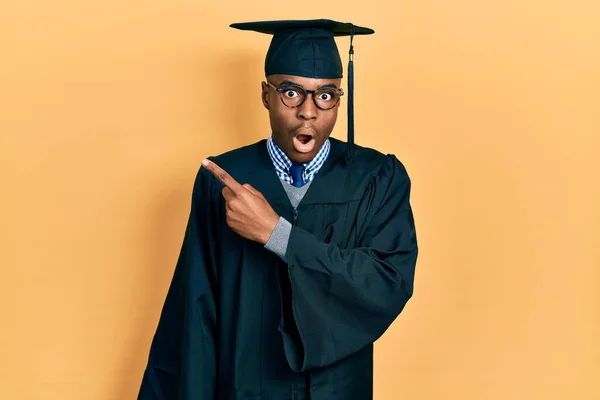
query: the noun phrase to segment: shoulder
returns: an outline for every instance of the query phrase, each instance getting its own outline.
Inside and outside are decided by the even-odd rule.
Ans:
[[[362,146],[355,146],[355,161],[350,166],[351,173],[362,175],[362,181],[366,187],[362,199],[377,205],[378,210],[384,207],[390,207],[399,209],[410,208],[411,181],[406,168],[402,162],[392,153],[383,153],[374,149]]]
[[[215,163],[232,176],[236,180],[245,182],[247,175],[251,173],[251,166],[255,166],[260,163],[266,152],[266,139],[216,155],[206,157]],[[205,168],[199,165],[194,186],[198,190],[204,191],[209,188],[213,188],[217,185],[221,185],[213,175]]]
[[[356,144],[354,146],[354,162],[348,166],[350,173],[355,176],[370,181],[377,178],[396,178],[408,179],[408,173],[403,163],[393,153],[384,153],[376,149]],[[347,143],[331,137],[332,147],[336,149],[334,153],[339,157],[340,161],[346,162],[346,157]]]
[[[266,151],[266,140],[264,139],[257,142],[219,154],[207,157],[207,158],[215,163],[234,177],[244,172],[249,170],[251,166],[255,165],[261,161]],[[204,171],[210,175],[205,169],[200,167],[199,172]]]
[[[240,170],[246,170],[253,162],[257,162],[265,152],[266,146],[266,140],[263,139],[255,143],[228,151],[219,155],[209,157],[209,159],[230,173],[234,173]]]

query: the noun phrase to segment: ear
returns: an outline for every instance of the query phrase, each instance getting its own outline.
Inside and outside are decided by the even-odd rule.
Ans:
[[[269,87],[265,82],[261,82],[261,89],[262,89],[261,93],[261,97],[264,107],[268,110],[270,109],[269,98]]]

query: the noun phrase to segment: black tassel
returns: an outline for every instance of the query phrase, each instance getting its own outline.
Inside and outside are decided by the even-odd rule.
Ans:
[[[353,57],[354,51],[353,46],[354,26],[351,24],[350,48],[349,52],[348,75],[348,131],[347,154],[347,160],[348,164],[353,163],[354,159],[354,96],[354,74]]]

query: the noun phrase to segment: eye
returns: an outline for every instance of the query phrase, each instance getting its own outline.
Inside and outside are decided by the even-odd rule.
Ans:
[[[296,89],[287,89],[283,91],[284,96],[285,96],[288,98],[294,98],[300,95],[299,94]]]
[[[319,99],[323,101],[330,101],[333,97],[333,95],[329,92],[324,92],[319,94]]]

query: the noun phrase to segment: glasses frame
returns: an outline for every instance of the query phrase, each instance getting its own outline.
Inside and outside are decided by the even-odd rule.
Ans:
[[[312,95],[313,102],[317,108],[321,110],[326,111],[330,110],[336,107],[339,103],[341,98],[344,94],[343,90],[341,89],[329,87],[315,90],[308,90],[303,87],[299,85],[293,84],[284,84],[278,87],[266,80],[266,84],[274,89],[279,93],[281,102],[288,108],[298,108],[303,105],[307,98],[308,94]],[[317,104],[315,95],[317,91],[321,90],[323,89],[330,89],[336,92],[339,96],[336,103],[329,108],[325,108],[321,107]],[[284,91],[289,88],[296,88],[303,93],[303,99],[301,103],[296,106],[290,106],[285,103],[282,96]]]

